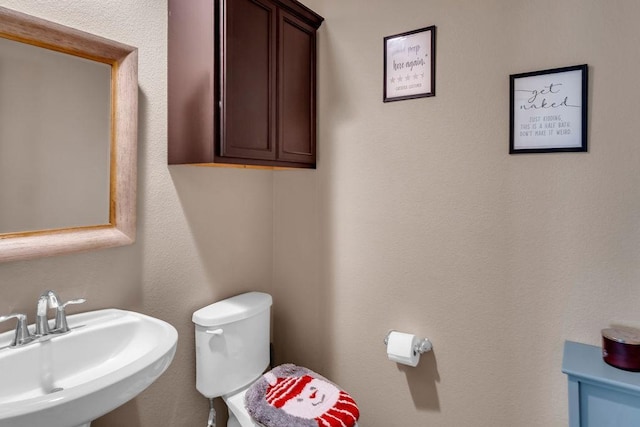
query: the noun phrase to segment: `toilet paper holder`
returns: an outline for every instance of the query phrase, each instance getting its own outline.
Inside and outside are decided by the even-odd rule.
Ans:
[[[433,347],[432,344],[428,338],[424,338],[418,342],[414,345],[413,350],[414,355],[423,354],[431,351]],[[389,336],[392,332],[398,332],[394,330],[390,330],[387,334],[384,339],[384,346],[388,346]]]

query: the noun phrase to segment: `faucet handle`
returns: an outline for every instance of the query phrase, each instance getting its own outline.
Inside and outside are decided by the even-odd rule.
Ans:
[[[60,306],[64,309],[67,305],[81,304],[82,303],[86,302],[86,299],[82,298],[77,299],[71,300],[59,305]]]
[[[53,333],[64,333],[70,331],[67,323],[66,314],[65,308],[69,305],[81,304],[87,301],[83,298],[78,299],[70,300],[64,303],[58,305],[56,311],[56,317],[54,329]]]
[[[5,316],[0,316],[0,323],[12,319],[17,319],[17,323],[15,331],[15,335],[13,340],[9,347],[13,348],[24,345],[34,340],[35,338],[30,332],[27,325],[27,317],[25,314],[17,313],[13,313]]]

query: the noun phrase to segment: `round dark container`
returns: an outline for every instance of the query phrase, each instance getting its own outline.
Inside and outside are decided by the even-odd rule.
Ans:
[[[640,371],[640,330],[629,328],[609,328],[602,330],[603,344],[603,358],[606,363],[617,368],[630,371]]]

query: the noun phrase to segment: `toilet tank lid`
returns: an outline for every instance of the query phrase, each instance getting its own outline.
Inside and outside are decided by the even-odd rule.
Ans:
[[[259,292],[249,292],[216,302],[200,309],[193,313],[192,320],[195,324],[202,326],[214,326],[221,325],[248,318],[269,308],[272,304],[272,298],[270,294]]]

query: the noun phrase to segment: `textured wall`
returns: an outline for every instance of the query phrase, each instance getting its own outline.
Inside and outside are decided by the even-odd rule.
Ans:
[[[634,1],[476,1],[446,0],[350,1],[309,0],[305,3],[326,18],[319,36],[319,168],[313,179],[293,174],[275,174],[275,293],[306,295],[315,300],[282,309],[280,323],[294,333],[285,340],[275,328],[283,359],[295,359],[318,368],[352,392],[362,407],[363,426],[562,426],[567,420],[566,381],[560,370],[564,339],[598,344],[600,329],[614,323],[639,324],[640,273],[639,104],[637,71],[640,67],[639,35],[635,27],[640,5]],[[508,156],[509,74],[584,63],[590,64],[590,153]],[[382,37],[436,24],[437,28],[437,97],[383,104],[382,99]],[[415,369],[400,367],[386,360],[382,339],[391,328],[431,337],[435,348]],[[306,244],[319,262],[296,270],[282,266]],[[286,223],[295,217],[295,209],[317,226],[306,234]],[[318,272],[318,278],[303,279],[309,270]],[[299,320],[302,331],[288,325]],[[293,207],[302,199],[304,208]]]

